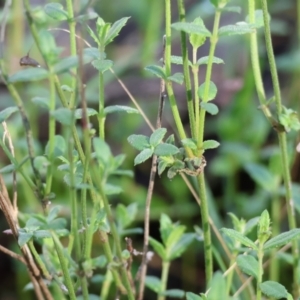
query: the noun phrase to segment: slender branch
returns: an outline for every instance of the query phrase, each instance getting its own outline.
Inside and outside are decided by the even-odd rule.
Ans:
[[[155,181],[155,178],[157,170],[157,156],[153,154],[152,161],[150,175],[147,193],[145,206],[144,225],[144,237],[143,256],[142,261],[139,272],[139,292],[138,299],[140,300],[144,299],[145,279],[147,271],[147,255],[149,242],[150,226],[150,209],[153,193]],[[164,80],[161,80],[160,93],[157,118],[156,125],[156,129],[161,128],[162,113],[164,104],[165,94],[165,84]],[[163,43],[163,56],[164,58],[165,43]],[[164,66],[164,59],[163,64]]]
[[[281,155],[282,169],[282,173],[284,182],[286,197],[287,215],[288,213],[289,230],[293,229],[297,227],[296,222],[294,208],[294,202],[292,194],[292,190],[290,174],[289,167],[289,162],[287,149],[286,134],[285,132],[278,132],[278,136],[280,148]],[[266,46],[269,62],[275,97],[275,101],[277,110],[277,115],[280,115],[282,111],[282,105],[280,88],[273,49],[271,35],[267,2],[266,0],[261,0],[264,21],[265,35]],[[299,283],[298,260],[299,250],[297,241],[294,240],[292,243],[293,267],[293,287],[294,291],[293,293],[295,298],[299,298],[298,297],[300,293],[299,288]]]

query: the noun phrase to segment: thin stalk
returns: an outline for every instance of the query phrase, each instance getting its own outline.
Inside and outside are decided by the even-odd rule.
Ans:
[[[199,79],[199,75],[198,77],[199,72],[199,68],[197,64],[196,65],[197,59],[197,49],[193,47],[193,51],[192,58],[193,66],[192,70],[193,74],[194,90],[195,104],[195,136],[196,138],[199,134],[200,119],[200,101],[197,89],[198,89]]]
[[[54,232],[51,233],[51,234],[58,256],[62,270],[62,271],[66,286],[68,290],[69,296],[71,300],[76,300],[76,295],[74,289],[74,285],[71,278],[69,273],[68,266],[67,258],[66,258],[61,244],[58,238]]]
[[[258,264],[257,281],[256,296],[256,300],[261,300],[262,292],[261,294],[260,284],[262,283],[263,269],[263,258],[264,254],[263,249],[263,243],[259,243],[259,248],[257,253],[258,259]]]
[[[98,118],[99,122],[99,137],[103,139],[105,138],[105,124],[104,103],[105,98],[104,89],[104,76],[102,72],[100,70],[99,72],[99,114]],[[100,51],[102,50],[103,52],[103,49],[100,49]]]
[[[189,66],[188,51],[187,43],[186,38],[186,33],[182,30],[180,34],[181,36],[181,49],[183,60],[183,67],[185,86],[187,102],[189,119],[192,137],[196,137],[195,133],[196,135],[195,129],[197,128],[195,125],[195,113],[193,99],[191,83]],[[180,22],[185,22],[185,9],[184,5],[183,0],[178,0],[178,4],[179,16]],[[195,105],[196,110],[197,110],[198,106]]]
[[[162,270],[161,283],[160,292],[164,292],[165,291],[167,287],[167,283],[168,277],[170,266],[170,262],[168,261],[163,261],[162,266]],[[163,295],[159,295],[158,298],[158,300],[165,300],[165,296]]]
[[[282,164],[282,170],[286,196],[286,204],[288,217],[289,227],[290,230],[296,228],[296,222],[294,208],[294,203],[292,195],[292,191],[290,175],[289,166],[288,154],[287,150],[286,133],[284,132],[278,132],[279,143],[280,147],[280,152]],[[265,35],[267,53],[269,61],[270,68],[274,91],[276,107],[277,109],[277,115],[280,115],[282,110],[281,97],[280,87],[278,77],[272,43],[270,27],[268,15],[268,9],[266,0],[261,0],[264,21]],[[293,287],[294,291],[293,293],[295,298],[298,298],[299,294],[299,275],[297,270],[298,264],[298,255],[299,253],[297,241],[293,240],[292,243],[293,267]]]
[[[172,0],[165,0],[165,22],[166,22],[165,26],[166,36],[165,59],[165,68],[166,75],[167,79],[171,74],[171,6],[170,1]],[[174,93],[172,83],[170,80],[166,80],[166,88],[168,95],[173,116],[176,126],[180,139],[185,139],[186,137],[185,131],[181,120],[179,112]],[[193,154],[190,148],[186,148],[187,155],[190,157],[193,157]]]
[[[80,242],[78,232],[78,211],[77,196],[77,192],[75,186],[75,174],[74,169],[75,171],[73,152],[74,144],[73,139],[71,136],[69,139],[68,148],[69,168],[70,168],[69,172],[71,188],[70,186],[70,192],[71,214],[71,234],[73,237],[73,239],[75,247],[75,258],[78,260],[80,256]],[[72,252],[73,246],[74,245],[70,246],[71,254]]]
[[[49,110],[49,126],[48,141],[49,139],[48,156],[49,164],[47,170],[46,186],[45,191],[45,195],[46,195],[50,194],[52,185],[53,173],[54,158],[53,153],[54,155],[54,150],[55,126],[56,122],[54,117],[53,117],[52,113],[55,109],[55,95],[56,97],[54,79],[52,75],[50,75],[49,78],[50,93]]]
[[[51,276],[46,267],[44,263],[37,252],[34,245],[32,240],[30,240],[28,244],[30,250],[37,264],[42,272],[43,275],[46,279],[51,280]]]
[[[212,72],[213,60],[216,46],[218,39],[218,31],[220,20],[221,15],[221,11],[220,9],[216,9],[216,10],[213,27],[212,35],[210,39],[210,47],[207,66],[205,79],[204,86],[204,93],[202,101],[207,103],[208,99],[210,83]],[[206,111],[203,109],[200,110],[199,125],[199,132],[197,142],[198,148],[200,149],[202,148],[204,133],[204,128]],[[197,108],[200,109],[200,107]]]
[[[202,222],[202,226],[204,237],[204,248],[205,264],[206,284],[208,287],[208,285],[212,278],[213,272],[213,265],[212,250],[211,235],[211,231],[209,221],[209,217],[208,204],[206,192],[204,173],[202,172],[198,177],[199,187],[199,191],[201,202],[200,208],[201,212]]]
[[[271,202],[271,210],[272,230],[272,236],[274,237],[280,234],[280,225],[281,211],[281,207],[280,198],[276,195],[275,194]],[[270,280],[278,282],[279,280],[280,269],[279,268],[279,260],[277,256],[278,249],[274,249],[271,253],[270,262],[270,267],[269,271],[270,275]]]
[[[76,45],[76,23],[74,20],[74,16],[73,1],[71,0],[66,0],[66,4],[68,15],[68,19],[70,34],[70,53],[73,57],[77,54]],[[71,81],[71,87],[73,91],[73,93],[71,94],[69,106],[72,110],[75,106],[75,98],[76,92],[77,78],[76,73],[77,75],[77,68],[71,69],[73,75]]]
[[[114,240],[114,243],[116,251],[116,255],[120,264],[120,269],[123,283],[127,292],[128,299],[133,300],[135,299],[133,292],[132,287],[130,283],[130,279],[127,272],[126,267],[123,262],[122,254],[122,250],[118,233],[111,210],[109,202],[107,198],[102,189],[101,177],[98,170],[93,166],[92,169],[93,174],[95,179],[97,183],[98,191],[99,195],[102,200],[109,224],[110,224],[111,233]]]

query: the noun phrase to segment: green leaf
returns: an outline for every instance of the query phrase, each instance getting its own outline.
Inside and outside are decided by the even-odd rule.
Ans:
[[[64,10],[62,5],[59,3],[49,3],[45,5],[44,10],[47,15],[52,18],[56,20],[62,21],[63,20],[67,20],[68,18],[68,13]]]
[[[146,276],[146,278],[145,283],[148,288],[153,291],[157,293],[159,293],[159,292],[161,288],[161,283],[160,279],[154,276]]]
[[[7,120],[13,113],[18,111],[18,107],[14,106],[16,107],[9,107],[5,109],[3,109],[0,113],[0,123],[1,123]]]
[[[47,108],[45,109],[49,110],[49,100],[47,98],[43,97],[35,97],[31,99],[32,102],[43,108]]]
[[[239,255],[236,260],[237,264],[243,273],[244,273],[250,276],[257,278],[259,265],[258,266],[258,261],[251,255]]]
[[[212,115],[216,115],[219,111],[218,107],[214,104],[213,103],[201,102],[200,104],[201,108],[202,108],[206,111]]]
[[[300,128],[300,123],[299,121],[297,112],[291,109],[289,109],[283,106],[282,111],[283,112],[279,115],[279,119],[281,126],[282,124],[287,132],[288,132],[291,130],[293,130],[298,131]]]
[[[164,161],[160,161],[158,164],[158,175],[160,176],[165,170],[169,165],[168,163]],[[1,174],[1,170],[0,172]]]
[[[241,233],[235,230],[226,228],[221,228],[222,232],[231,238],[239,242],[245,246],[253,249],[256,250],[258,249],[257,245],[251,240],[247,237],[245,236]]]
[[[94,138],[93,141],[93,145],[98,161],[103,164],[103,166],[107,167],[108,166],[112,155],[111,152],[109,145],[101,138]]]
[[[149,142],[152,147],[156,147],[157,145],[161,143],[167,131],[167,129],[165,128],[161,128],[157,129],[152,133],[150,137]]]
[[[240,22],[234,25],[228,25],[224,26],[219,29],[218,34],[220,37],[223,36],[239,35],[244,34],[251,33],[255,31],[254,26],[245,22]]]
[[[38,230],[34,232],[33,235],[35,238],[42,239],[47,238],[51,238],[51,234],[49,230]]]
[[[245,222],[243,219],[239,220],[233,213],[228,213],[228,214],[230,217],[233,224],[233,226],[235,230],[241,232],[242,234],[243,230],[243,229]]]
[[[145,70],[150,72],[158,77],[166,80],[165,70],[161,66],[155,65],[151,65],[146,67],[145,66]]]
[[[90,36],[91,36],[98,46],[101,46],[100,41],[98,37],[91,28],[87,25],[86,28]]]
[[[179,153],[179,149],[175,146],[171,144],[164,143],[160,143],[162,144],[157,145],[154,150],[154,154],[160,156],[167,156],[174,155],[178,153]]]
[[[93,59],[105,59],[106,57],[106,56],[105,52],[100,52],[98,48],[92,47],[84,49],[84,53],[88,56],[89,56]]]
[[[59,54],[62,52],[63,48],[59,48],[56,44],[55,38],[51,32],[45,29],[43,29],[39,31],[39,42],[41,50],[41,53],[46,57],[48,64],[52,65],[57,62],[59,58]]]
[[[142,163],[148,159],[153,155],[153,149],[147,148],[143,150],[135,157],[134,161],[134,165],[136,165]]]
[[[267,210],[264,210],[261,215],[259,220],[258,229],[258,238],[261,244],[265,243],[269,238],[271,235],[271,233],[269,229],[270,225],[270,219],[269,214]]]
[[[80,15],[74,18],[74,21],[78,22],[85,25],[86,21],[97,18],[98,16],[98,14],[96,12],[92,11],[88,11],[86,14]]]
[[[252,179],[258,184],[265,190],[271,192],[275,191],[278,187],[277,184],[277,180],[265,166],[259,164],[253,163],[249,163],[245,164],[245,169]]]
[[[214,140],[207,140],[203,142],[203,148],[204,150],[208,149],[212,149],[217,148],[220,144],[220,143]]]
[[[282,285],[276,282],[272,281],[266,281],[260,284],[260,288],[263,294],[268,295],[266,296],[271,297],[277,299],[287,298],[288,294],[288,293],[285,287]]]
[[[228,297],[227,289],[226,287],[226,283],[225,279],[220,271],[217,271],[213,276],[213,277],[209,285],[210,286],[210,290],[207,297],[207,300],[215,300],[219,298],[221,294],[223,299],[227,299]]]
[[[53,72],[57,74],[58,74],[70,71],[70,69],[77,67],[78,67],[79,63],[79,57],[77,56],[70,56],[60,60],[60,61],[53,66]],[[85,49],[83,52],[83,64],[86,64],[92,61],[93,58],[89,55],[85,54]]]
[[[130,135],[127,140],[133,147],[140,151],[144,150],[145,149],[150,147],[149,139],[150,138],[144,135],[137,135],[133,134],[135,135]]]
[[[73,119],[71,110],[67,108],[58,108],[57,110],[53,111],[50,112],[50,113],[56,120],[64,125],[71,126],[72,124]]]
[[[204,35],[192,33],[193,34],[190,34],[189,40],[192,46],[197,49],[198,48],[204,44],[206,39],[206,36]],[[199,17],[195,19],[192,24],[199,25],[206,29],[203,20]]]
[[[47,217],[47,221],[48,223],[52,221],[57,218],[58,215],[61,209],[61,206],[57,205],[56,205],[52,207],[51,206],[49,213]]]
[[[164,244],[166,243],[167,239],[173,228],[173,225],[171,220],[169,216],[163,213],[162,212],[160,219],[160,232],[162,240]]]
[[[179,241],[173,246],[168,256],[168,259],[171,260],[181,256],[181,255],[194,240],[196,236],[194,233],[185,233],[187,234],[183,234]]]
[[[300,230],[298,227],[297,229],[293,229],[289,231],[282,233],[276,236],[265,243],[263,249],[266,250],[271,250],[269,249],[280,247],[299,237],[300,235]]]
[[[55,158],[64,155],[66,151],[66,143],[64,138],[60,135],[55,135],[54,138],[54,146],[53,155]],[[45,149],[45,153],[49,158],[49,151],[50,141],[48,141],[48,142]]]
[[[264,27],[264,23],[263,14],[262,10],[255,10],[255,24],[250,24],[255,26],[254,27],[258,29],[259,28]],[[249,20],[249,16],[246,17],[246,22],[250,23]],[[268,20],[270,21],[270,16],[268,16]]]
[[[19,246],[22,247],[28,242],[30,241],[30,240],[33,236],[33,232],[27,233],[28,232],[23,232],[19,231],[18,242]]]
[[[182,145],[185,147],[187,147],[194,150],[197,149],[197,143],[194,139],[190,138],[186,138],[186,139],[181,140]]]
[[[174,74],[166,78],[169,80],[179,84],[182,84],[184,80],[184,75],[182,73],[178,72],[179,73],[174,73]]]
[[[131,113],[139,114],[139,111],[136,109],[128,106],[116,105],[111,105],[113,106],[108,106],[104,108],[104,114],[106,115],[111,113],[120,112],[125,112],[130,114]]]
[[[105,183],[104,188],[104,193],[107,195],[115,195],[119,194],[123,192],[123,189],[120,187],[116,185],[108,184],[110,183]]]
[[[183,64],[183,60],[182,56],[176,56],[172,55],[171,58],[171,62],[172,64],[181,65]]]
[[[37,81],[42,80],[48,77],[49,75],[48,71],[46,69],[40,68],[26,68],[28,69],[23,69],[10,76],[9,75],[8,81],[9,83],[24,82]]]
[[[106,45],[113,41],[114,38],[118,35],[120,31],[125,25],[130,17],[124,17],[114,23],[110,28],[106,36],[105,41],[105,45]]]
[[[205,27],[198,24],[183,22],[176,22],[178,23],[173,23],[171,26],[172,28],[177,30],[179,31],[183,31],[189,34],[196,34],[201,35],[206,37],[210,37],[211,35],[211,34]]]
[[[169,289],[171,290],[167,290],[163,292],[159,293],[159,295],[161,295],[174,298],[183,298],[185,294],[186,293],[182,290],[178,289]]]
[[[208,63],[208,59],[209,57],[207,56],[205,56],[201,58],[197,61],[197,65],[209,64]],[[221,58],[215,57],[213,57],[213,63],[218,64],[224,64],[224,62]]]
[[[37,171],[42,175],[45,175],[47,171],[47,169],[50,164],[50,163],[46,157],[44,156],[36,156],[34,159],[34,166]]]
[[[211,81],[210,81],[207,95],[203,94],[205,93],[205,83],[201,84],[198,89],[198,94],[201,99],[205,102],[215,99],[217,92],[217,88],[215,84]]]
[[[245,227],[244,232],[245,235],[249,233],[258,223],[259,221],[259,217],[256,217],[251,219],[246,223]]]
[[[10,164],[0,169],[0,174],[5,174],[10,173],[14,171],[15,171],[15,166],[14,164]]]
[[[78,108],[80,109],[76,109],[75,112],[75,118],[78,119],[82,119],[83,115],[83,112],[82,108]],[[95,115],[99,114],[98,113],[95,109],[91,108],[87,108],[86,111],[88,117]]]
[[[156,253],[160,256],[163,261],[167,260],[166,259],[166,251],[163,245],[162,244],[151,237],[149,237],[149,240],[150,244],[153,248]]]
[[[202,300],[204,299],[200,296],[191,292],[187,292],[186,295],[186,300]]]
[[[167,252],[180,240],[183,235],[186,229],[186,226],[182,225],[178,225],[174,227],[173,227],[167,238],[165,242],[165,247],[166,245]]]
[[[92,63],[93,67],[99,71],[99,72],[103,73],[108,70],[113,66],[113,61],[109,60],[104,60],[100,59],[102,60],[96,60],[92,61]]]

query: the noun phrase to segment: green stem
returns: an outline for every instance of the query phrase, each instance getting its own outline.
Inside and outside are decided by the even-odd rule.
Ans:
[[[165,20],[166,24],[165,26],[166,36],[165,59],[165,68],[166,76],[167,78],[172,75],[171,74],[171,9],[170,0],[165,0]],[[185,131],[181,120],[179,112],[174,93],[171,80],[166,79],[166,88],[168,95],[172,112],[177,129],[180,139],[185,139],[186,137]],[[193,157],[193,154],[190,148],[186,148],[187,155],[190,157]]]
[[[74,289],[74,285],[70,276],[68,268],[68,264],[67,259],[65,256],[65,254],[62,246],[59,240],[54,232],[51,233],[51,234],[60,263],[62,269],[63,275],[67,289],[68,289],[69,296],[71,300],[76,300],[76,295]]]
[[[279,143],[280,147],[282,166],[283,177],[285,189],[286,197],[286,204],[288,217],[289,227],[290,230],[296,228],[296,223],[292,193],[291,181],[290,176],[288,154],[287,150],[286,133],[284,132],[278,132]],[[277,72],[274,54],[273,51],[271,35],[268,12],[267,1],[265,0],[261,0],[264,21],[265,35],[267,53],[269,62],[273,85],[276,105],[277,111],[277,115],[280,115],[282,110],[281,97],[280,87]],[[298,262],[298,253],[299,253],[297,241],[293,241],[292,244],[293,266],[293,280],[294,298],[298,298],[299,294],[299,285]]]
[[[198,76],[199,72],[199,68],[197,64],[196,65],[197,59],[197,49],[193,47],[193,66],[192,70],[193,74],[194,88],[195,106],[195,113],[196,111],[195,120],[195,137],[199,136],[200,116],[200,101],[197,89],[198,89],[199,82],[199,78]]]
[[[46,182],[45,195],[46,195],[50,194],[52,185],[53,174],[54,156],[54,150],[55,126],[56,122],[54,117],[53,117],[52,113],[55,109],[55,95],[56,97],[55,89],[55,85],[53,75],[50,75],[49,79],[50,91],[49,112],[49,134],[48,141],[49,139],[48,155],[49,165],[47,169],[47,175]]]
[[[37,252],[35,248],[32,240],[30,240],[28,244],[28,245],[33,256],[40,269],[42,272],[43,276],[49,280],[51,280],[51,276],[46,267],[44,263],[41,258]]]
[[[210,47],[206,72],[204,87],[204,92],[202,101],[207,102],[208,100],[210,83],[212,72],[213,60],[216,46],[218,39],[218,31],[220,20],[221,15],[221,11],[220,9],[216,9],[216,10],[213,27],[212,35],[210,39]],[[201,149],[203,144],[205,119],[206,111],[203,109],[200,110],[199,125],[199,132],[197,141],[198,149]],[[195,109],[200,109],[200,107],[199,107]],[[203,150],[200,151],[203,152]]]
[[[272,230],[272,236],[274,237],[280,234],[280,221],[281,211],[280,198],[276,195],[275,194],[273,198],[271,201],[271,210]],[[276,258],[277,250],[278,249],[274,249],[271,253],[270,260],[270,273],[269,271],[270,276],[270,280],[278,282],[279,280],[280,269],[279,268],[279,261],[277,256]]]
[[[263,269],[263,258],[264,254],[263,249],[263,243],[260,243],[259,246],[258,253],[257,251],[258,261],[258,268],[257,281],[256,300],[261,300],[261,294],[262,296],[260,285],[262,283]]]
[[[198,177],[200,193],[201,204],[200,206],[202,221],[202,226],[204,237],[204,248],[205,264],[206,284],[208,287],[208,285],[212,278],[213,272],[212,246],[211,241],[211,231],[209,223],[209,215],[207,198],[206,191],[204,173],[202,172]]]
[[[104,206],[105,211],[109,222],[112,236],[114,240],[114,244],[116,249],[116,255],[118,259],[118,262],[121,264],[120,267],[122,278],[123,283],[127,292],[128,299],[133,300],[134,300],[134,296],[130,282],[129,275],[128,275],[126,267],[123,262],[122,255],[122,250],[119,235],[114,220],[111,210],[110,205],[106,196],[103,191],[101,177],[98,170],[93,165],[92,169],[94,177],[97,183],[98,191],[100,197]],[[100,233],[101,235],[101,230]]]
[[[196,137],[195,129],[197,128],[195,125],[195,112],[194,108],[192,90],[190,76],[189,64],[188,53],[188,49],[186,39],[186,33],[183,31],[181,31],[181,48],[183,60],[183,66],[184,76],[186,95],[188,107],[189,121],[191,129],[192,137]],[[184,5],[183,0],[178,0],[178,8],[179,12],[180,22],[185,22],[185,9]],[[195,105],[195,106],[197,110],[197,106]]]
[[[69,165],[70,185],[71,183],[70,192],[71,214],[71,234],[72,234],[75,247],[75,256],[77,260],[79,259],[80,255],[80,242],[78,232],[78,213],[77,196],[77,192],[75,186],[75,170],[73,153],[74,145],[73,139],[71,136],[69,137],[68,150]],[[73,244],[72,247],[70,245],[71,254],[72,252]]]
[[[167,287],[167,283],[168,277],[170,266],[170,262],[168,261],[163,261],[162,265],[162,269],[161,284],[160,292],[162,292],[166,291]],[[163,295],[159,295],[158,298],[158,300],[165,300],[165,296]]]
[[[104,76],[102,72],[99,72],[99,137],[103,139],[105,139],[105,122],[104,107],[105,103],[104,102],[105,98],[104,89]],[[100,49],[100,51],[103,51],[103,49]]]
[[[70,52],[71,56],[75,56],[77,54],[76,43],[76,23],[74,20],[73,0],[66,0],[66,3],[68,15],[68,19],[70,35]],[[72,68],[71,71],[73,75],[71,81],[71,85],[73,92],[71,95],[69,106],[71,109],[74,108],[75,104],[76,87],[77,81],[77,68]]]

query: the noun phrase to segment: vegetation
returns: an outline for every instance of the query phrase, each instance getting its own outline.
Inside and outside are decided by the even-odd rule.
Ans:
[[[178,298],[191,300],[240,299],[296,299],[300,296],[299,243],[300,232],[296,221],[300,207],[299,190],[296,171],[298,160],[297,132],[300,128],[297,112],[297,75],[299,58],[290,53],[275,59],[271,32],[285,35],[284,24],[272,17],[273,10],[284,10],[295,5],[291,0],[277,6],[274,1],[211,0],[193,3],[186,9],[184,0],[123,2],[134,17],[125,16],[121,7],[117,14],[121,18],[112,20],[105,4],[76,0],[49,2],[45,6],[33,7],[29,0],[23,0],[22,5],[17,1],[6,1],[2,10],[0,34],[0,62],[3,100],[0,114],[1,130],[2,165],[0,171],[0,207],[6,220],[2,232],[16,239],[7,247],[0,242],[0,251],[17,261],[23,269],[14,274],[16,297],[20,299],[155,299],[161,300]],[[143,37],[138,55],[136,50],[114,57],[134,19]],[[239,72],[238,87],[228,93],[218,76],[222,71],[235,72],[239,59],[247,66]],[[291,83],[288,91],[280,87],[278,71],[290,72]],[[121,87],[123,100],[111,101],[106,94],[110,86],[115,90]],[[145,94],[138,80],[142,75],[158,96]],[[137,80],[132,93],[126,80],[130,74]],[[296,41],[300,41],[300,21],[298,21]],[[160,60],[155,57],[156,47],[161,49]],[[296,1],[298,16],[300,20],[300,1]],[[13,63],[14,55],[19,58],[19,66]],[[141,94],[140,100],[133,96],[134,92]],[[28,24],[29,32],[23,31],[24,24]],[[11,293],[3,288],[3,296]],[[228,82],[230,75],[221,77]],[[229,50],[218,52],[218,47]]]

